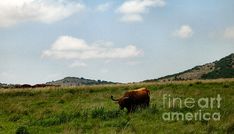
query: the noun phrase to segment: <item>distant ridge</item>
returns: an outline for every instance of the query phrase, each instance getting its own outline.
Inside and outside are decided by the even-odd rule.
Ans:
[[[170,75],[165,76],[157,79],[146,80],[143,82],[161,81],[169,81],[186,80],[190,80],[205,79],[209,79],[228,78],[234,78],[234,53],[231,54],[217,61],[211,63],[203,64],[205,65],[195,66],[194,68],[178,73]]]
[[[93,85],[108,84],[115,84],[114,82],[99,80],[86,79],[82,77],[81,78],[75,77],[66,77],[63,79],[50,82],[48,82],[45,84],[52,85],[68,86],[74,86],[89,85]]]

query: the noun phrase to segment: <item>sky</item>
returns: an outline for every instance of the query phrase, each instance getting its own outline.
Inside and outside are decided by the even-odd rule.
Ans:
[[[234,0],[228,0],[164,0],[100,0],[96,1],[90,0],[13,0],[9,1],[0,1],[0,83],[4,83],[21,84],[26,83],[31,84],[42,83],[63,78],[69,76],[80,77],[118,82],[136,82],[155,78],[183,71],[190,68],[217,60],[234,52]]]

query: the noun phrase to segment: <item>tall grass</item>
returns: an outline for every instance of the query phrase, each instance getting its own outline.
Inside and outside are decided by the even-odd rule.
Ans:
[[[162,83],[155,82],[151,83],[120,84],[116,85],[69,87],[43,88],[33,89],[0,89],[0,133],[6,134],[23,132],[28,133],[47,133],[51,134],[56,133],[234,133],[234,111],[233,107],[234,97],[234,80],[219,80],[215,81],[190,81]],[[207,109],[210,111],[214,111],[219,110],[222,115],[221,121],[203,121],[164,121],[162,118],[162,113],[170,111],[189,112],[197,111],[200,108],[196,107],[192,109],[184,108],[178,108],[166,109],[163,107],[162,98],[163,94],[169,94],[172,96],[200,98],[201,97],[211,97],[220,94],[223,99],[221,105],[221,109]],[[110,99],[110,96],[121,97],[125,91],[142,87],[146,87],[150,89],[151,93],[151,100],[150,107],[145,109],[138,109],[135,113],[127,114],[126,109],[122,111],[120,110],[118,105]]]

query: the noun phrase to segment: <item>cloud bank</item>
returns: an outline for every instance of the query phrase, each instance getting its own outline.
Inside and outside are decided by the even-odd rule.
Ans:
[[[142,14],[147,13],[150,8],[157,7],[162,7],[166,4],[164,0],[127,0],[116,10],[117,12],[122,14],[121,21],[128,22],[139,22],[143,20]]]
[[[85,40],[68,36],[61,36],[56,40],[48,50],[43,51],[42,56],[43,57],[48,57],[58,59],[82,60],[95,59],[119,59],[130,58],[139,56],[143,54],[143,51],[139,49],[132,45],[129,45],[125,47],[119,48],[113,47],[112,43],[108,42],[96,42],[92,44],[88,44]]]
[[[0,27],[8,27],[22,22],[33,21],[45,23],[51,23],[56,21],[61,20],[71,15],[84,9],[86,7],[85,6],[79,3],[64,2],[66,1],[64,0],[5,0],[7,1],[2,0],[1,2],[0,0]]]
[[[173,34],[176,36],[183,39],[189,38],[193,35],[193,31],[191,27],[188,25],[183,25]]]

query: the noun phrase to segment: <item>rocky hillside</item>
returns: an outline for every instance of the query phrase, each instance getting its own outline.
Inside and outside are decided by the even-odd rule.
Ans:
[[[178,73],[171,75],[170,75],[163,77],[157,79],[147,80],[144,82],[157,81],[170,81],[181,80],[185,80],[204,79],[208,79],[227,78],[234,78],[234,54],[231,54],[217,61],[194,67],[194,68]]]
[[[107,84],[114,84],[114,82],[105,81],[99,80],[94,80],[82,78],[74,77],[66,77],[66,78],[59,80],[45,83],[49,85],[53,85],[68,86],[73,86],[88,85],[92,85]]]

